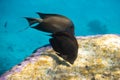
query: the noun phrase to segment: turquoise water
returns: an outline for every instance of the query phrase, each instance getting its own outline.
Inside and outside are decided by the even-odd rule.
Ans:
[[[15,65],[19,63],[24,60],[27,56],[31,55],[33,51],[37,48],[49,43],[49,36],[47,36],[47,33],[41,32],[31,28],[24,30],[24,28],[28,27],[28,22],[22,17],[40,17],[34,12],[52,13],[61,14],[66,16],[71,19],[74,23],[75,24],[75,28],[76,36],[96,35],[97,34],[120,34],[120,0],[0,0],[0,75],[4,73],[6,71],[10,69]]]

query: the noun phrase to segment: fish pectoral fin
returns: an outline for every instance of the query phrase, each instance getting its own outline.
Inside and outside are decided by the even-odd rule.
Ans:
[[[60,53],[56,52],[57,55],[60,55]]]
[[[67,59],[67,55],[65,55],[61,56],[65,59]]]
[[[57,52],[57,54],[61,54],[59,53]]]
[[[59,54],[58,53],[59,56],[66,60],[68,56],[67,55]]]
[[[33,24],[37,23],[37,20],[35,18],[23,17],[29,22],[29,26],[31,26]]]

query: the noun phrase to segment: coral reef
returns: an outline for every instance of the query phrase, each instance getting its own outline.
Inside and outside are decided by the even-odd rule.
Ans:
[[[78,55],[73,65],[70,64],[64,60],[60,57],[56,55],[55,50],[54,52],[51,46],[45,46],[36,50],[36,52],[31,55],[31,56],[27,58],[21,63],[12,68],[12,69],[4,74],[0,77],[0,80],[120,80],[120,36],[118,35],[111,34],[107,34],[105,35],[90,36],[82,37],[83,36],[77,37],[77,38],[79,45]]]

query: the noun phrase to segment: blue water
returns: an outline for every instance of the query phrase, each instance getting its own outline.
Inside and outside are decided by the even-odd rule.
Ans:
[[[41,32],[34,29],[29,28],[26,30],[22,30],[27,27],[28,27],[28,22],[22,17],[40,17],[34,12],[52,13],[61,14],[66,16],[71,19],[74,23],[75,24],[75,28],[76,36],[96,35],[97,34],[120,34],[120,0],[0,0],[0,75],[4,73],[6,71],[10,69],[15,65],[19,63],[24,60],[27,56],[31,55],[34,50],[39,47],[49,43],[49,38],[47,35],[47,33]]]

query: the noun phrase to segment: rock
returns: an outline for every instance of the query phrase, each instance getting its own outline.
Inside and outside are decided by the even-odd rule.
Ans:
[[[36,50],[36,52],[34,53],[24,61],[21,64],[17,65],[7,72],[0,77],[0,80],[120,80],[120,37],[119,35],[107,34],[105,35],[91,36],[81,37],[77,37],[78,43],[79,43],[79,47],[78,56],[73,65],[71,65],[67,62],[58,56],[56,55],[51,46],[45,46]]]

